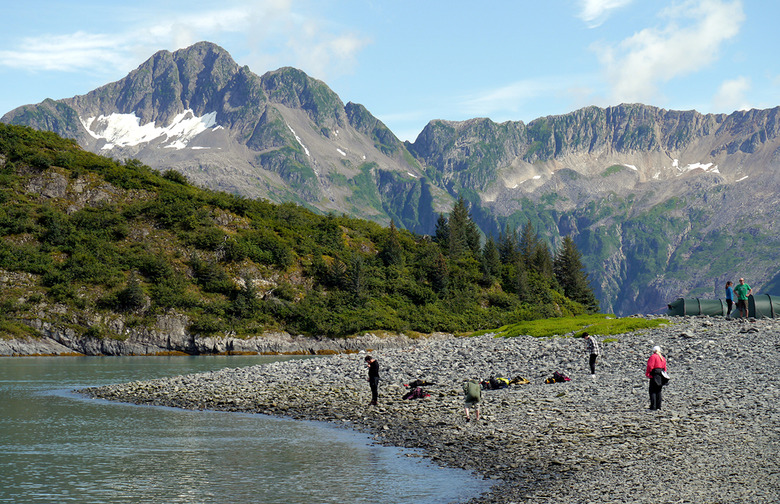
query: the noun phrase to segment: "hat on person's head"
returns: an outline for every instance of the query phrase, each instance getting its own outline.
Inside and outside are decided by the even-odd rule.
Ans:
[[[654,353],[660,353],[661,349],[660,346],[656,346],[658,345],[654,346],[652,350],[653,350]]]

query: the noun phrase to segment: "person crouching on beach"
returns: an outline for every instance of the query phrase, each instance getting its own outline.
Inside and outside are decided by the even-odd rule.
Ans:
[[[478,380],[474,379],[471,379],[463,383],[463,388],[465,396],[465,410],[466,422],[470,422],[470,408],[475,409],[475,421],[479,421],[480,414],[481,386]]]
[[[368,404],[376,406],[378,403],[378,387],[380,378],[379,375],[379,365],[377,360],[369,354],[364,359],[368,368],[368,381],[371,389],[372,397],[371,402]]]

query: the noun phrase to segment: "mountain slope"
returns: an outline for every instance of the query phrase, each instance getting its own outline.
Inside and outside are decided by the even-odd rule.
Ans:
[[[205,41],[175,52],[160,51],[123,79],[77,97],[21,107],[3,116],[2,122],[45,129],[73,139],[88,150],[120,159],[135,158],[154,167],[177,169],[198,185],[252,197],[264,197],[278,202],[293,201],[321,211],[347,211],[354,215],[387,223],[392,216],[411,230],[418,226],[418,214],[407,215],[385,201],[385,194],[402,192],[416,201],[410,206],[429,215],[433,214],[432,204],[449,205],[451,200],[442,192],[437,200],[419,200],[423,184],[418,163],[409,155],[402,143],[361,105],[346,104],[323,83],[294,68],[283,68],[258,77],[246,67],[239,67],[224,49]],[[370,191],[372,198],[354,194],[361,191]],[[380,180],[385,190],[376,190]]]
[[[679,296],[722,297],[725,281],[742,275],[751,278],[757,290],[776,288],[780,272],[777,253],[780,185],[780,108],[713,115],[665,110],[643,105],[622,105],[605,109],[591,107],[560,116],[542,117],[528,124],[510,122],[497,124],[484,118],[459,122],[432,121],[410,147],[435,182],[472,195],[472,202],[481,209],[483,229],[497,234],[508,225],[513,230],[529,220],[554,244],[563,236],[572,234],[594,282],[603,309],[621,314],[662,311],[667,303]]]
[[[345,103],[326,85],[293,68],[283,68],[259,76],[238,65],[220,47],[204,42],[175,52],[160,51],[125,78],[78,97],[21,107],[5,115],[1,121],[50,130],[78,141],[84,148],[120,159],[134,157],[159,170],[173,168],[198,185],[278,202],[292,201],[319,212],[345,213],[386,224],[392,219],[401,227],[423,234],[434,233],[437,214],[449,210],[460,195],[470,201],[472,217],[487,236],[522,228],[529,220],[555,249],[565,235],[572,234],[587,266],[602,308],[620,314],[659,311],[678,296],[720,297],[725,280],[744,275],[758,291],[780,285],[780,257],[776,252],[780,158],[780,108],[719,114],[667,110],[640,104],[624,104],[608,108],[588,107],[570,113],[523,122],[496,123],[486,118],[463,121],[431,121],[414,142],[402,142],[361,104]]]

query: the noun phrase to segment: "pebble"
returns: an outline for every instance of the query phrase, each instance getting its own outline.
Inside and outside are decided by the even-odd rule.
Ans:
[[[584,341],[572,337],[536,338],[456,337],[414,341],[412,346],[372,352],[381,365],[380,406],[369,406],[370,395],[362,354],[343,354],[80,390],[96,398],[184,408],[247,412],[329,422],[373,435],[379,444],[419,448],[435,463],[469,470],[496,482],[490,491],[472,500],[469,504],[550,503],[680,503],[719,502],[761,503],[777,501],[780,489],[780,328],[771,318],[747,322],[703,317],[671,317],[671,325],[611,337],[615,342],[602,343],[595,379],[590,377]],[[492,375],[527,378],[531,383],[483,392],[481,421],[464,422],[462,381],[470,377],[485,379]],[[662,410],[649,412],[645,363],[656,343],[666,357],[671,380],[664,389]],[[426,399],[403,400],[404,384],[416,379],[431,381]],[[544,384],[544,380],[557,370],[572,378],[568,383]]]

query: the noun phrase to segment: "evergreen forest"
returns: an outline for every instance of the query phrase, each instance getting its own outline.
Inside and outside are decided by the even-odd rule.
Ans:
[[[457,201],[448,215],[440,215],[434,236],[420,236],[402,229],[335,214],[322,215],[291,203],[279,204],[198,188],[176,171],[157,172],[133,159],[116,160],[83,151],[76,143],[51,133],[0,123],[0,337],[35,336],[32,320],[72,329],[83,337],[120,338],[112,321],[120,318],[125,326],[151,325],[157,316],[170,313],[186,316],[190,334],[246,337],[276,331],[315,336],[348,336],[374,330],[409,334],[440,332],[461,333],[498,327],[519,321],[598,312],[598,305],[573,240],[567,236],[555,251],[528,222],[522,229],[505,229],[498,237],[482,237],[463,198]]]

